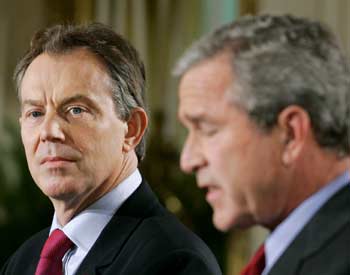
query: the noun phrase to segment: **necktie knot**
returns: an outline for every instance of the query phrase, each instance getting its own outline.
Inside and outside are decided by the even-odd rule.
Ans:
[[[264,245],[261,245],[260,247],[255,254],[246,267],[242,270],[241,275],[261,275],[265,267],[265,252]]]
[[[72,241],[65,235],[63,231],[58,229],[54,230],[46,241],[43,248],[41,252],[40,259],[36,271],[35,275],[62,274],[62,259],[65,254],[73,245]]]
[[[71,248],[72,244],[71,240],[65,235],[63,231],[56,229],[51,234],[45,243],[45,244],[41,252],[41,257],[46,258],[52,258],[50,259],[57,258],[62,259],[65,253]]]

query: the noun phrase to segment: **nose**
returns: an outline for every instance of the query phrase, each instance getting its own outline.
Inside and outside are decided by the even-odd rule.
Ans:
[[[65,140],[65,136],[62,127],[62,123],[60,118],[55,114],[47,114],[43,122],[40,133],[40,140],[42,141],[61,142]]]
[[[200,142],[195,140],[195,138],[188,136],[183,147],[181,154],[180,160],[180,164],[181,170],[182,170],[186,173],[191,173],[195,172],[201,167],[205,164],[205,159],[202,152]]]

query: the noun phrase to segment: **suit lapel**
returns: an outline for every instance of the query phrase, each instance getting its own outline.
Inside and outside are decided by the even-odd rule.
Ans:
[[[335,234],[350,221],[350,186],[348,184],[334,195],[318,212],[304,228],[272,268],[268,274],[271,275],[293,275],[297,274],[305,260],[310,256],[321,249],[326,244],[330,241]]]
[[[112,218],[97,240],[77,271],[76,275],[88,275],[99,274],[98,270],[102,269],[109,266],[113,262],[120,252],[125,244],[138,226],[146,216],[154,215],[154,210],[158,213],[162,211],[158,201],[146,182],[143,182],[134,193],[129,197]]]
[[[30,241],[29,246],[26,250],[24,257],[20,257],[20,262],[16,264],[19,266],[15,267],[21,270],[21,274],[26,275],[33,275],[35,272],[38,263],[40,258],[40,254],[45,242],[48,237],[49,233],[49,228],[47,228],[39,232],[32,240],[34,241]],[[29,256],[27,252],[27,250],[29,252]]]

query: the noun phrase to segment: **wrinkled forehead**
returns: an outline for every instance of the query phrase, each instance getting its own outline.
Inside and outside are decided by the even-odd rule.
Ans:
[[[79,49],[63,54],[57,54],[43,53],[36,57],[28,67],[23,77],[19,92],[20,92],[20,100],[21,102],[27,97],[39,96],[43,93],[50,93],[54,91],[62,93],[81,92],[86,93],[103,89],[110,89],[111,87],[110,79],[103,63],[92,53],[84,49]]]
[[[191,101],[193,105],[199,102],[203,103],[206,101],[223,101],[232,102],[236,96],[232,96],[236,94],[239,96],[238,90],[240,90],[240,84],[232,66],[232,55],[226,52],[222,52],[212,57],[204,60],[196,64],[184,73],[180,80],[178,96],[179,96],[180,106],[186,99],[186,102]]]
[[[194,64],[183,74],[180,80],[179,88],[179,92],[186,91],[187,89],[191,89],[191,87],[196,87],[200,91],[204,91],[203,87],[210,85],[211,89],[216,90],[223,88],[223,86],[231,84],[235,80],[234,74],[231,63],[232,56],[226,52],[222,52],[212,57],[205,59]]]
[[[35,57],[30,62],[26,68],[18,75],[16,81],[17,81],[18,93],[19,99],[21,99],[21,92],[24,80],[31,77],[27,75],[33,75],[33,70],[35,75],[44,75],[50,72],[49,68],[59,69],[68,65],[74,65],[76,68],[76,73],[83,74],[88,74],[90,70],[89,69],[90,67],[94,68],[94,71],[98,71],[104,74],[108,73],[108,69],[105,64],[101,58],[86,47],[77,47],[72,49],[71,49],[56,53],[57,52],[43,52]]]
[[[178,94],[179,98],[179,102],[178,115],[180,118],[190,113],[194,115],[198,113],[202,114],[208,112],[218,112],[223,108],[227,107],[233,103],[233,98],[232,96],[235,92],[235,84],[236,79],[230,63],[231,58],[226,55],[218,55],[197,64],[188,70],[182,77],[180,81]]]
[[[58,53],[44,52],[34,58],[27,68],[24,72],[22,78],[22,84],[24,80],[29,74],[33,74],[34,71],[36,75],[37,74],[47,74],[51,72],[50,69],[57,70],[62,70],[62,72],[69,71],[64,69],[68,67],[70,68],[74,68],[77,74],[84,74],[82,75],[90,74],[93,72],[107,73],[107,69],[105,65],[101,59],[96,55],[89,50],[85,48],[78,48],[62,53]]]

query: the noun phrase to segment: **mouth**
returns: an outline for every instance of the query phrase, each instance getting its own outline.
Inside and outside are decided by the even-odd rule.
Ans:
[[[205,191],[205,197],[207,202],[212,205],[213,204],[218,200],[221,198],[222,194],[221,195],[221,190],[217,185],[209,184],[198,184],[198,187],[203,190]]]
[[[40,165],[47,165],[51,167],[53,166],[57,167],[69,164],[75,162],[75,160],[69,158],[58,156],[49,156],[44,158],[40,161]]]
[[[221,189],[216,186],[209,186],[207,189],[206,197],[206,201],[212,205],[215,204],[216,201],[220,200],[220,199],[222,196]]]

